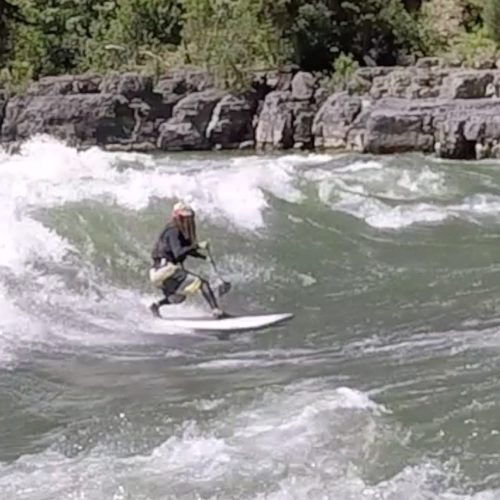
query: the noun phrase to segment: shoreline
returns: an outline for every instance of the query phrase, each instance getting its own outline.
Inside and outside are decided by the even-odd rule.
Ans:
[[[0,145],[9,150],[35,135],[49,135],[77,148],[98,146],[107,151],[149,153],[184,151],[236,150],[259,152],[304,150],[319,153],[393,154],[411,152],[430,154],[439,158],[469,160],[500,157],[500,69],[476,70],[445,66],[439,58],[422,58],[414,66],[396,67],[364,67],[355,72],[343,91],[331,92],[320,86],[318,79],[311,74],[290,68],[256,75],[251,90],[242,94],[213,88],[209,77],[199,69],[188,68],[172,70],[156,78],[135,73],[112,74],[104,77],[93,74],[46,77],[34,83],[23,93],[10,97],[0,90]]]

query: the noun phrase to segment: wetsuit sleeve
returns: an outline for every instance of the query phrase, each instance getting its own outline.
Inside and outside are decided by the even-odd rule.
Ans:
[[[199,258],[205,260],[207,259],[206,255],[203,254],[198,251],[197,247],[196,247],[188,253],[190,254],[188,255],[194,256],[192,257]]]
[[[170,250],[176,261],[180,260],[184,257],[196,250],[196,245],[192,245],[183,247],[180,243],[179,240],[174,233],[170,233],[166,235],[166,236]]]

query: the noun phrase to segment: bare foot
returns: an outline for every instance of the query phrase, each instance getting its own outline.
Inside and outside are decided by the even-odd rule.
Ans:
[[[216,319],[220,319],[226,316],[226,312],[225,314],[221,309],[216,308],[211,310],[212,316]]]
[[[160,318],[161,317],[159,311],[159,307],[156,303],[152,303],[154,304],[151,304],[150,308],[149,308],[153,315],[154,316],[158,318]]]

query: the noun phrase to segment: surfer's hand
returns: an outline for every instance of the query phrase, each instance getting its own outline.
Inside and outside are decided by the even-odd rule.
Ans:
[[[207,249],[209,246],[209,242],[207,241],[202,241],[198,243],[198,248],[202,250],[207,250]]]

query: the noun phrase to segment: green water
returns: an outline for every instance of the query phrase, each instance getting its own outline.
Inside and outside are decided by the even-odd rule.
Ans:
[[[449,163],[415,155],[396,157],[201,154],[147,157],[107,154],[94,149],[80,154],[53,141],[34,140],[20,156],[0,155],[0,227],[5,235],[0,254],[0,498],[100,500],[137,499],[500,499],[500,411],[498,407],[500,260],[500,170],[495,163]],[[233,313],[294,312],[296,318],[285,326],[221,338],[171,330],[150,316],[146,306],[157,296],[146,280],[151,246],[177,196],[192,201],[199,215],[199,233],[211,240],[221,272],[234,286],[223,305]],[[206,313],[202,300],[162,310],[165,316]],[[192,262],[191,267],[214,279],[205,263]]]

